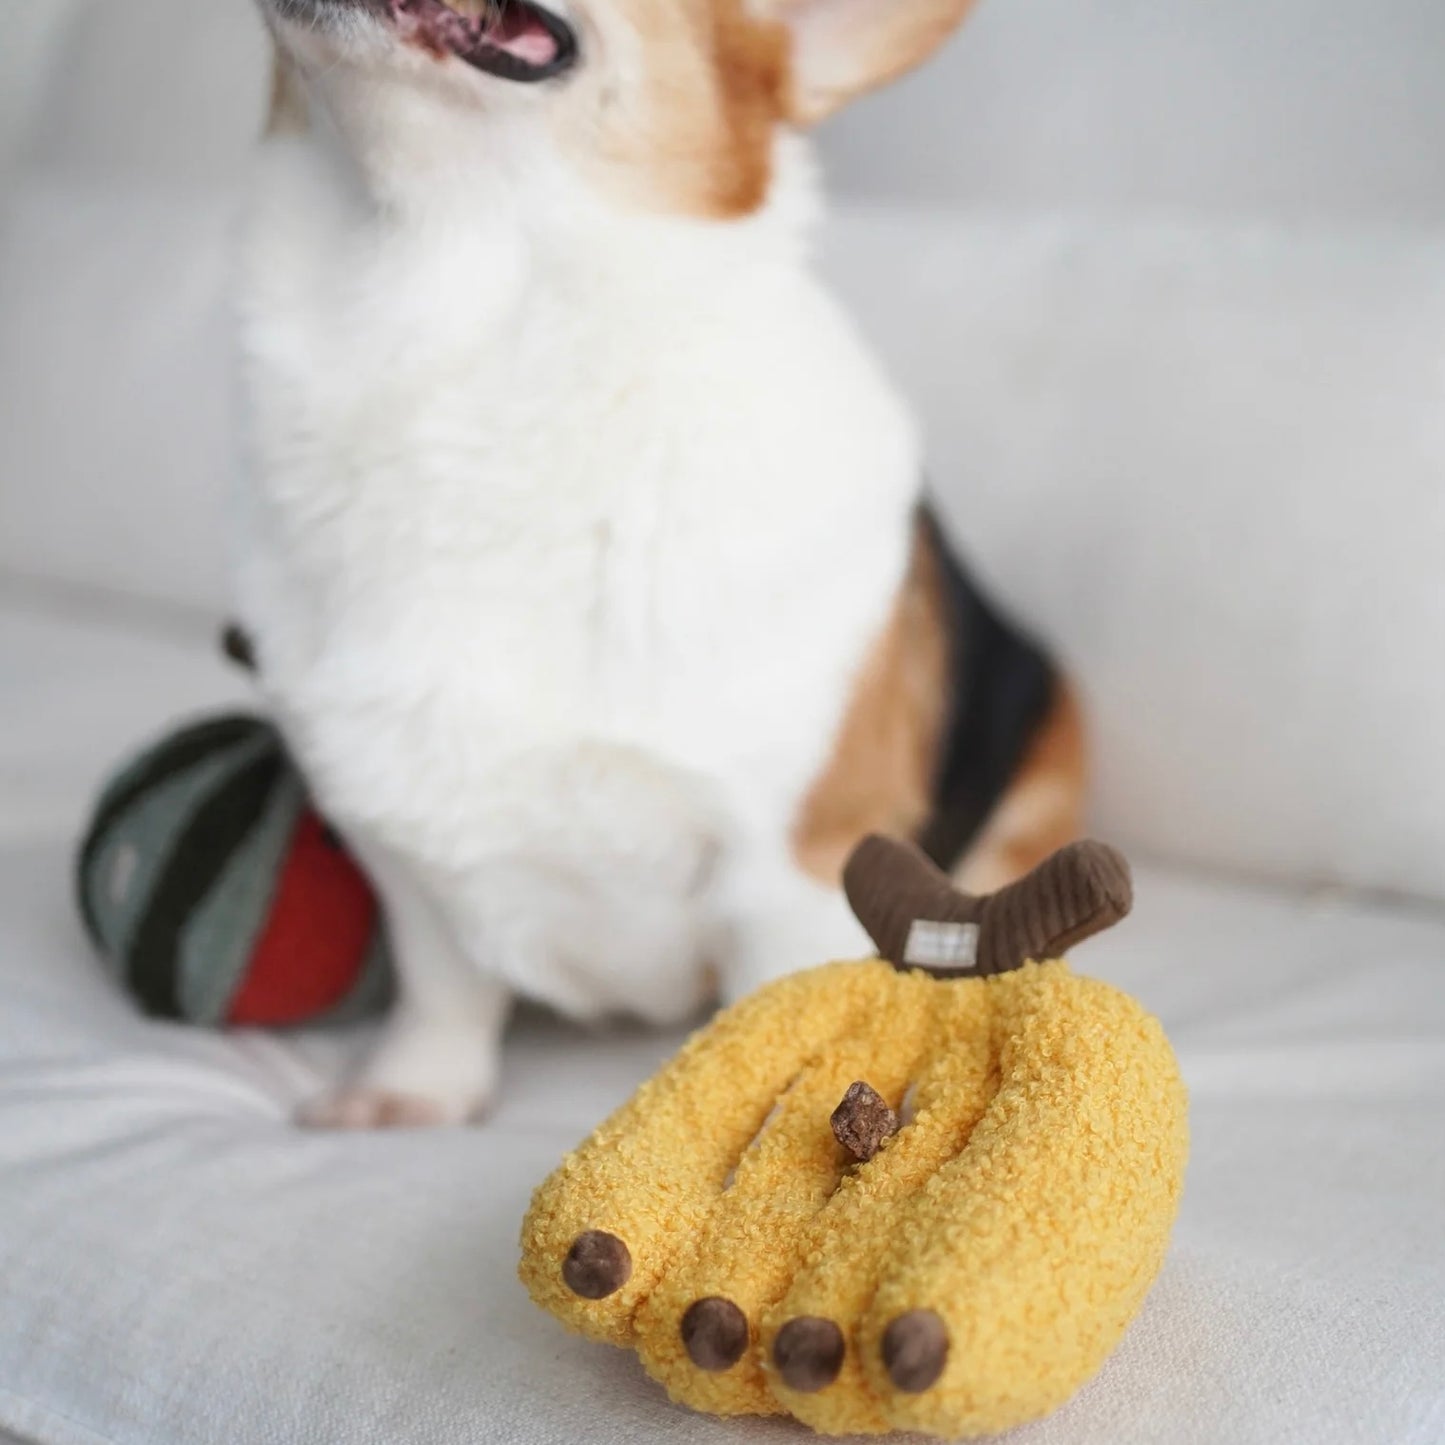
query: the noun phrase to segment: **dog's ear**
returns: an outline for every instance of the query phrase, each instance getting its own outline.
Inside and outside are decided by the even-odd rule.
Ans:
[[[792,36],[791,119],[804,126],[822,120],[858,96],[895,79],[925,60],[950,36],[971,9],[976,0],[762,0],[767,13],[788,28]]]

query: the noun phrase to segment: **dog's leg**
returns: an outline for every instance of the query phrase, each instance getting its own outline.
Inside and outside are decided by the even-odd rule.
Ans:
[[[344,1129],[423,1127],[462,1123],[482,1116],[493,1100],[498,1082],[501,1038],[510,1007],[510,989],[481,973],[456,944],[442,915],[421,887],[392,862],[369,856],[366,861],[383,903],[399,978],[399,999],[373,1055],[355,1081],[303,1107],[299,1120],[310,1127]]]

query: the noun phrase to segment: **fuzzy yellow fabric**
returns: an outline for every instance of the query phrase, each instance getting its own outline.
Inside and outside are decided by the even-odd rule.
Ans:
[[[632,1348],[677,1401],[714,1414],[790,1413],[824,1434],[907,1430],[957,1437],[993,1432],[1049,1413],[1095,1373],[1118,1342],[1160,1269],[1178,1205],[1187,1151],[1186,1096],[1161,1026],[1129,998],[1054,961],[986,979],[943,980],[870,962],[831,965],[782,980],[719,1016],[539,1188],[524,1226],[521,1277],[538,1304],[587,1336]],[[788,1320],[808,1316],[837,1322],[848,1346],[835,1381],[811,1393],[789,1390],[773,1365],[773,1342]],[[852,1164],[833,1137],[829,1117],[854,1079],[867,1080],[898,1110],[910,1094],[910,1120],[868,1164]],[[932,1311],[947,1329],[947,1360],[935,1383],[914,1394],[896,1388],[882,1358],[887,1325],[914,1309]],[[732,1368],[712,1372],[695,1366],[681,1339],[681,1319],[695,1300],[729,1299],[748,1320],[749,1348]],[[625,1286],[603,1300],[582,1300],[565,1285],[561,1266],[578,1235],[602,1229],[626,1243],[633,1267]]]

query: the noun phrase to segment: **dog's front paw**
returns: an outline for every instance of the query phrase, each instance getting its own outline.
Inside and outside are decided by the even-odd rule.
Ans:
[[[498,1093],[500,1070],[498,1034],[505,1011],[505,997],[489,1019],[470,1013],[419,1015],[401,1008],[392,1015],[373,1054],[351,1081],[303,1105],[297,1115],[299,1124],[315,1129],[352,1130],[437,1128],[477,1122],[488,1114]]]

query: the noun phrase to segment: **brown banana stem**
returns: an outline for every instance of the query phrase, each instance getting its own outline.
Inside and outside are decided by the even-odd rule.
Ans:
[[[1124,918],[1133,904],[1129,865],[1117,851],[1101,843],[1086,840],[1059,851],[1023,879],[988,897],[978,898],[961,891],[912,844],[876,835],[862,841],[845,868],[844,887],[855,913],[884,957],[898,967],[921,967],[940,976],[984,976],[1016,969],[1029,960],[1051,959]]]

